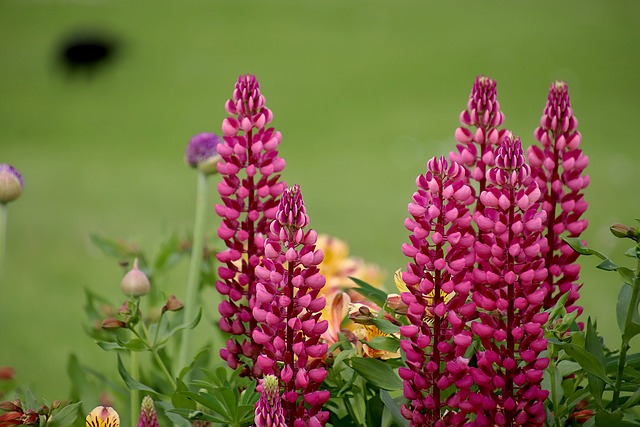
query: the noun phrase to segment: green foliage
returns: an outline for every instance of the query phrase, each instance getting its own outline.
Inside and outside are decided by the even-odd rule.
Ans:
[[[577,238],[564,238],[566,242],[579,254],[587,256],[593,255],[601,260],[596,268],[618,273],[621,285],[616,306],[616,318],[621,334],[620,350],[614,353],[606,347],[603,340],[598,334],[596,325],[588,318],[585,332],[568,326],[566,319],[569,315],[563,311],[562,300],[551,312],[547,330],[551,359],[557,358],[558,363],[550,365],[545,376],[545,387],[551,391],[549,422],[558,427],[565,422],[574,422],[582,415],[589,419],[584,426],[640,426],[636,408],[640,405],[640,372],[637,368],[640,354],[628,354],[631,339],[640,334],[640,315],[637,310],[640,299],[640,269],[621,266],[602,253],[587,246]],[[615,237],[638,239],[638,231],[618,224],[613,230]],[[639,262],[639,244],[624,253]]]
[[[255,389],[255,383],[249,379],[240,377],[238,371],[233,371],[229,376],[227,368],[220,367],[215,370],[201,369],[204,377],[192,383],[200,389],[196,392],[190,391],[182,382],[172,397],[172,402],[176,408],[170,410],[169,412],[179,415],[188,421],[202,420],[237,427],[246,426],[254,419],[254,406],[259,396]]]

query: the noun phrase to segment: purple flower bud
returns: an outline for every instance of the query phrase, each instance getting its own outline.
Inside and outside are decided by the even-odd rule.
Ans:
[[[141,405],[141,409],[138,423],[136,427],[158,427],[158,424],[155,406],[152,398],[148,395],[143,398]]]
[[[546,278],[550,291],[545,299],[544,308],[552,308],[563,294],[570,293],[566,306],[568,312],[576,310],[580,313],[583,308],[574,304],[579,296],[579,276],[580,266],[576,262],[578,255],[572,251],[562,252],[568,245],[562,240],[562,236],[578,237],[587,228],[587,221],[580,218],[587,208],[587,203],[584,199],[584,189],[588,186],[589,178],[583,173],[589,161],[580,148],[581,136],[577,128],[578,122],[573,114],[566,82],[555,82],[550,85],[548,97],[539,126],[533,135],[540,144],[531,146],[528,150],[527,155],[532,166],[531,175],[542,191],[542,207],[548,213],[543,225],[546,229],[547,246],[543,248],[543,256],[547,264],[558,270]]]
[[[282,400],[279,381],[276,376],[269,374],[260,379],[256,390],[260,393],[260,397],[255,406],[255,415],[254,419],[255,427],[287,427],[285,416],[282,406]]]
[[[22,176],[13,166],[6,164],[0,164],[0,203],[5,204],[14,200],[22,194],[24,187],[24,181]]]
[[[185,160],[191,167],[196,168],[207,174],[212,174],[217,173],[217,165],[221,159],[221,157],[218,153],[218,147],[222,140],[220,137],[212,133],[200,133],[191,138],[191,139],[187,146],[185,154]]]

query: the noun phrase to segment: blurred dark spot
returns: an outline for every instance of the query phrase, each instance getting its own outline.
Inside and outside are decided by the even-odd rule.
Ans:
[[[58,61],[69,75],[85,74],[89,77],[102,70],[117,57],[120,49],[118,41],[113,37],[98,33],[82,32],[84,33],[75,33],[67,36],[60,42],[57,53]]]

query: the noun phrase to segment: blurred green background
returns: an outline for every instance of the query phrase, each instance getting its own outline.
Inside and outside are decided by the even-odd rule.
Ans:
[[[427,159],[453,150],[453,134],[476,75],[484,73],[496,79],[506,126],[530,146],[552,80],[566,79],[590,164],[591,183],[588,192],[590,226],[585,235],[591,245],[619,258],[628,244],[613,239],[607,227],[614,222],[632,223],[640,214],[637,190],[639,147],[634,124],[640,115],[640,3],[636,1],[526,2],[331,0],[321,1],[214,1],[0,0],[0,160],[20,169],[27,186],[21,199],[10,206],[7,270],[0,291],[0,366],[15,366],[18,380],[35,388],[38,394],[50,399],[65,397],[70,389],[64,368],[70,351],[99,368],[115,365],[114,357],[95,346],[83,333],[84,287],[119,301],[121,269],[89,242],[91,232],[135,241],[148,252],[173,232],[189,233],[194,210],[196,174],[184,165],[183,154],[188,139],[197,132],[218,130],[238,74],[255,73],[275,117],[272,125],[283,133],[280,154],[287,160],[284,179],[301,185],[313,228],[348,240],[352,252],[392,272],[406,262],[399,249],[408,236],[402,225],[417,175],[423,172]],[[98,29],[119,39],[121,49],[115,60],[90,78],[66,75],[54,60],[62,39],[73,31]],[[614,307],[619,284],[615,275],[594,270],[595,260],[583,259],[583,306],[597,321],[612,347],[617,346]],[[183,261],[161,286],[183,298],[187,263]],[[210,326],[204,323],[199,334],[207,336]]]

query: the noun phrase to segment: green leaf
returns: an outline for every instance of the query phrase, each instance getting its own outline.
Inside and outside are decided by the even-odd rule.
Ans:
[[[582,255],[590,255],[592,254],[590,250],[584,245],[580,239],[581,238],[569,237],[563,237],[563,240],[576,252]]]
[[[624,415],[620,410],[616,410],[616,411],[612,413],[605,410],[598,410],[595,417],[595,422],[597,427],[604,427],[619,426],[622,420]]]
[[[82,402],[78,402],[76,403],[70,404],[64,407],[50,418],[46,424],[47,427],[66,427],[72,425],[76,419]]]
[[[388,320],[381,318],[371,318],[372,323],[379,328],[381,332],[389,334],[394,334],[399,333],[400,327],[394,324]]]
[[[637,405],[640,401],[640,388],[637,388],[633,394],[633,395],[628,398],[623,404],[621,409],[623,410],[628,409],[632,407]]]
[[[367,345],[373,349],[378,350],[391,352],[395,352],[399,349],[400,343],[399,339],[395,337],[389,337],[379,336],[367,341],[362,341]]]
[[[627,341],[640,334],[640,324],[637,323],[633,321],[631,321],[626,327],[623,335],[623,339]]]
[[[609,259],[606,259],[600,263],[596,266],[596,268],[607,271],[616,271],[619,267],[618,265],[613,262]]]
[[[357,278],[353,277],[348,277],[358,285],[353,289],[368,299],[376,304],[380,307],[382,307],[385,305],[387,297],[387,293],[380,289],[376,288],[369,284]]]
[[[152,393],[155,395],[160,395],[162,394],[148,386],[143,384],[132,377],[126,370],[122,362],[120,355],[118,353],[117,360],[117,365],[118,371],[121,377],[124,381],[127,386],[130,390],[140,390]]]
[[[188,387],[181,378],[176,378],[176,390],[171,397],[171,402],[173,406],[177,408],[184,408],[192,410],[195,410],[196,408],[195,402],[191,399],[187,398],[183,392],[188,392]]]
[[[616,319],[621,333],[625,333],[626,319],[629,307],[629,302],[631,299],[633,290],[630,284],[624,283],[621,288],[619,292],[616,307]]]
[[[192,329],[197,326],[200,321],[202,313],[202,307],[200,307],[198,312],[195,317],[191,321],[180,324],[174,327],[167,332],[163,337],[159,339],[157,343],[154,344],[156,348],[160,348],[167,343],[167,342],[173,335],[182,330],[187,329]]]
[[[604,369],[606,365],[606,359],[602,349],[602,347],[590,318],[588,317],[586,333],[585,348],[590,354],[594,356],[602,367]],[[589,388],[594,399],[599,409],[602,410],[603,406],[602,397],[605,387],[605,383],[601,378],[589,373],[587,375],[589,384]]]
[[[136,257],[141,258],[141,254],[139,250],[132,245],[118,239],[111,239],[95,234],[90,234],[90,239],[94,245],[107,255],[120,259],[127,259]],[[144,264],[143,259],[139,260]]]
[[[409,427],[409,421],[404,418],[401,414],[400,410],[400,406],[391,396],[386,390],[382,389],[380,393],[380,397],[386,408],[388,410],[396,424],[401,427]]]
[[[381,427],[382,421],[382,417],[384,406],[379,395],[375,395],[366,401],[366,423],[367,427]]]
[[[385,363],[378,359],[357,357],[352,357],[348,362],[352,368],[372,385],[381,389],[392,391],[402,389],[403,385],[395,370]]]
[[[598,358],[590,353],[585,349],[574,344],[570,343],[557,342],[555,344],[564,349],[566,353],[577,361],[587,373],[594,375],[602,380],[606,383],[613,386],[613,382],[606,374],[605,367],[598,359]]]

